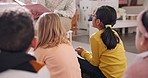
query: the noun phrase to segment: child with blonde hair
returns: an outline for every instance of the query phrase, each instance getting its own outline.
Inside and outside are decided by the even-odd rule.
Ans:
[[[66,36],[66,32],[61,24],[60,19],[58,15],[54,13],[43,13],[39,18],[37,22],[38,28],[38,36],[39,38],[38,43],[35,50],[35,57],[36,57],[38,61],[42,62],[47,65],[48,68],[51,74],[51,77],[54,78],[81,78],[81,74],[80,67],[78,61],[77,56],[74,49],[70,43]]]

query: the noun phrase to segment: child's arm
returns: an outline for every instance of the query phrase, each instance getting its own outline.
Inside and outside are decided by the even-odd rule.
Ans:
[[[91,63],[92,65],[97,66],[99,65],[100,54],[101,50],[101,46],[99,46],[99,44],[96,40],[95,38],[91,38],[90,40],[91,46],[91,51],[93,52],[84,51],[86,50],[82,51],[81,56]]]
[[[91,47],[92,52],[89,52],[80,47],[79,47],[74,50],[78,52],[77,53],[91,63],[92,65],[97,66],[99,65],[99,62],[102,51],[100,50],[102,50],[102,46],[100,46],[100,45],[96,39],[94,38],[92,38],[90,39]]]

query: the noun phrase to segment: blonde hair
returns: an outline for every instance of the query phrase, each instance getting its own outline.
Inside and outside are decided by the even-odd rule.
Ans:
[[[54,13],[45,13],[41,15],[37,22],[38,28],[38,34],[37,32],[39,39],[39,40],[36,48],[41,47],[45,48],[49,48],[57,46],[62,43],[70,44],[69,43],[69,41],[66,36],[66,30],[65,32],[63,25],[62,27],[60,19],[58,15]]]

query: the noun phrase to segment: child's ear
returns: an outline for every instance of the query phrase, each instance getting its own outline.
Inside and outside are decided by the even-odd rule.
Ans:
[[[140,45],[144,47],[147,46],[148,46],[148,38],[146,38],[146,37],[142,35],[141,38]]]
[[[31,46],[33,48],[35,48],[38,42],[38,37],[36,35],[32,41]]]
[[[100,25],[100,21],[101,23],[100,19],[96,19],[96,24],[97,26]]]

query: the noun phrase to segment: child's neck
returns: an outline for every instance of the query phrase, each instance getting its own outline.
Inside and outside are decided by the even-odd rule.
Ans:
[[[98,26],[98,30],[105,30],[105,27],[103,26]]]

